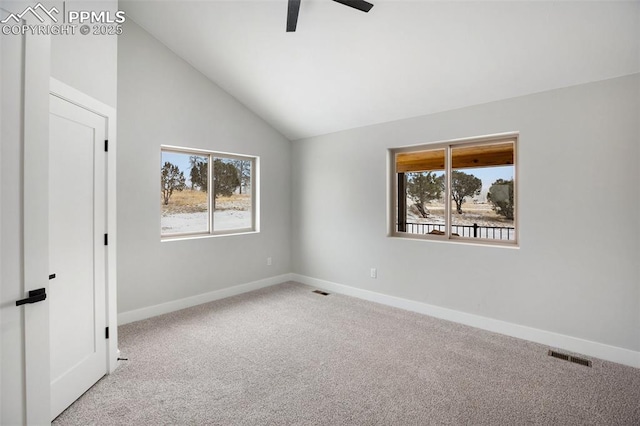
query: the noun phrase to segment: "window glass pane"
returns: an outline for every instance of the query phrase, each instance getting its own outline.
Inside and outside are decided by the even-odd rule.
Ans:
[[[396,154],[396,170],[399,196],[396,201],[397,221],[396,227],[399,232],[405,232],[415,234],[430,234],[443,235],[445,231],[445,206],[444,202],[445,178],[444,168],[445,158],[445,149]]]
[[[249,159],[239,159],[216,157],[213,164],[214,182],[214,216],[213,223],[214,231],[232,230],[253,229],[252,175],[253,171],[253,161]]]
[[[514,216],[515,212],[514,197],[514,184],[515,168],[513,164],[514,146],[511,142],[486,145],[452,147],[451,202],[451,236],[498,240],[515,240]]]
[[[196,155],[189,153],[181,153],[169,151],[162,151],[161,164],[161,235],[165,235],[196,233],[209,233],[208,168],[208,156]]]

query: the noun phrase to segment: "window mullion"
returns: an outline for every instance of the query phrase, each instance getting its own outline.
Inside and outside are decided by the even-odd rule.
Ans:
[[[208,180],[207,184],[209,189],[209,201],[208,199],[209,207],[209,233],[213,235],[214,229],[214,202],[215,198],[214,187],[214,171],[213,156],[209,153],[208,170]]]
[[[451,173],[451,146],[447,146],[445,150],[445,177],[446,182],[445,195],[445,235],[446,239],[451,239],[451,180],[452,182]]]
[[[257,176],[259,172],[257,164],[257,160],[255,158],[250,161],[251,171],[250,179],[251,189],[251,194],[252,224],[252,228],[256,230],[258,229],[257,218],[258,210],[259,206],[258,201],[258,190],[256,182],[258,178]]]

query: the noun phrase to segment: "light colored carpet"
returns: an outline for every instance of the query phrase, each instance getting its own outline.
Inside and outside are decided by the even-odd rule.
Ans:
[[[544,346],[345,296],[312,294],[310,287],[294,283],[287,283],[120,327],[120,347],[124,360],[116,372],[100,381],[55,420],[54,425],[370,425],[511,425],[534,424],[573,425],[640,425],[640,370],[594,359],[592,368],[548,357]]]

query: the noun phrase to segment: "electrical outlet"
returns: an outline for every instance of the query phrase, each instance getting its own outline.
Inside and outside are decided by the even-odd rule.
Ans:
[[[370,277],[374,279],[378,278],[377,277],[377,269],[375,268],[371,268],[370,273]]]
[[[271,266],[272,264],[272,257],[267,257],[267,266]]]

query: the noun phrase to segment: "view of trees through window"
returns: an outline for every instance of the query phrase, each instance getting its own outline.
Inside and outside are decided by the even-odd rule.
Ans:
[[[413,234],[446,235],[447,227],[452,238],[459,237],[487,240],[515,241],[515,192],[514,188],[515,168],[514,159],[515,141],[511,140],[488,143],[452,145],[448,147],[424,150],[403,150],[395,153],[396,179],[396,231]],[[450,158],[450,166],[447,163],[447,151]],[[450,178],[446,177],[449,166]],[[448,207],[451,215],[447,215]]]
[[[251,157],[227,156],[210,153],[187,152],[171,149],[162,149],[161,158],[161,236],[190,234],[217,233],[227,231],[250,230],[254,229],[253,206],[252,175],[255,160]]]

